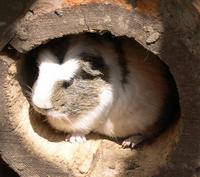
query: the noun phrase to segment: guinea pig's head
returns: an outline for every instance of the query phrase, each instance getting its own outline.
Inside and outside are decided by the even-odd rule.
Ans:
[[[112,101],[112,90],[111,85],[109,82],[109,72],[108,68],[104,62],[103,58],[89,54],[84,53],[77,57],[73,58],[67,57],[61,64],[50,51],[46,50],[41,52],[37,61],[38,65],[39,71],[38,77],[33,86],[32,91],[32,104],[35,109],[39,112],[45,115],[53,117],[65,117],[72,120],[80,117],[96,109],[102,109],[106,108],[108,103],[109,105]]]

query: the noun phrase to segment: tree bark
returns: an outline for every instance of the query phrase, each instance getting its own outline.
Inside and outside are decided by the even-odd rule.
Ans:
[[[61,177],[68,176],[93,176],[97,177],[106,176],[129,176],[146,177],[155,176],[162,177],[166,176],[181,177],[192,176],[198,169],[200,151],[199,146],[200,127],[199,129],[200,117],[200,112],[199,108],[200,102],[200,68],[198,51],[197,46],[192,46],[197,40],[193,39],[188,42],[185,33],[188,32],[186,27],[189,22],[185,19],[179,17],[187,11],[190,15],[191,8],[187,8],[182,14],[178,14],[179,7],[184,7],[186,2],[157,0],[147,1],[135,1],[107,0],[96,1],[92,0],[71,1],[65,0],[52,1],[42,0],[37,0],[32,6],[25,16],[17,24],[15,31],[16,35],[12,39],[10,43],[18,52],[25,53],[42,44],[46,43],[52,39],[64,36],[70,34],[75,34],[83,32],[96,32],[101,34],[107,31],[116,36],[126,36],[134,39],[144,47],[144,53],[148,50],[159,56],[169,67],[176,81],[180,97],[181,111],[181,122],[173,126],[159,137],[152,142],[134,150],[126,149],[122,149],[120,145],[120,141],[113,140],[93,134],[88,136],[88,141],[83,144],[72,144],[64,142],[64,134],[55,132],[51,129],[47,123],[43,121],[43,118],[31,109],[19,83],[22,60],[15,55],[10,51],[6,49],[0,54],[0,91],[0,108],[1,112],[0,121],[0,153],[2,157],[19,175],[24,177],[31,176],[38,176],[42,177],[51,176]],[[189,17],[190,21],[194,21],[195,29],[199,27],[197,16],[198,12],[194,11]],[[180,135],[180,127],[182,127],[182,134]],[[177,23],[181,28],[177,28]],[[175,143],[180,139],[178,144]],[[181,37],[177,33],[181,34]]]

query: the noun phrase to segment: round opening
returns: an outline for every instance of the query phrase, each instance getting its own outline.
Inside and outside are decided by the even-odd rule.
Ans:
[[[131,155],[130,159],[134,160],[134,169],[136,174],[142,173],[142,169],[148,169],[145,173],[149,174],[157,168],[166,163],[168,157],[178,137],[179,131],[179,126],[178,121],[180,111],[178,93],[174,79],[167,65],[156,56],[141,46],[133,39],[125,37],[115,37],[107,32],[103,34],[89,33],[85,33],[74,35],[69,35],[62,38],[52,40],[46,44],[40,46],[25,54],[18,64],[18,79],[24,95],[30,104],[29,111],[29,117],[31,126],[34,132],[43,140],[48,141],[49,145],[56,143],[68,144],[68,142],[64,142],[66,134],[66,132],[60,130],[49,124],[45,115],[38,112],[33,105],[33,91],[36,86],[35,84],[39,77],[41,68],[38,63],[38,58],[39,54],[47,49],[53,52],[53,55],[57,60],[58,65],[64,62],[63,58],[71,48],[70,47],[76,46],[77,40],[78,38],[85,39],[81,37],[85,35],[93,40],[97,41],[98,45],[104,44],[102,41],[106,41],[114,47],[113,51],[115,52],[113,56],[116,60],[113,66],[117,63],[118,72],[116,70],[116,79],[120,79],[118,87],[122,87],[120,91],[125,93],[130,91],[130,89],[134,92],[136,87],[134,83],[140,83],[140,80],[133,81],[131,73],[132,71],[136,79],[141,79],[141,83],[146,78],[149,83],[144,85],[142,92],[139,91],[141,99],[144,103],[138,105],[148,105],[152,106],[157,102],[163,104],[156,108],[157,114],[157,120],[148,126],[148,134],[143,142],[136,147],[139,153],[137,156]],[[96,139],[100,140],[105,139],[109,139],[113,142],[121,144],[126,136],[123,139],[122,136],[106,136],[100,131],[96,131],[97,135],[91,132],[86,135],[88,140],[92,140]],[[144,114],[146,107],[138,107],[137,110]],[[134,58],[136,58],[139,57],[142,62],[134,63]],[[95,50],[101,50],[101,48],[94,46]],[[89,48],[89,52],[93,52],[93,49]],[[99,51],[99,53],[104,53],[108,51]],[[107,81],[112,84],[112,79]],[[93,55],[89,57],[100,57]],[[159,160],[155,160],[159,155]],[[153,159],[154,162],[148,164]],[[132,60],[126,59],[129,58],[133,58]],[[83,47],[87,49],[87,45]],[[133,57],[129,55],[133,53]],[[150,83],[148,79],[152,79]],[[151,84],[155,82],[155,86]],[[143,122],[144,126],[147,123]],[[132,65],[129,63],[133,61]],[[123,102],[127,100],[120,100]],[[132,52],[133,49],[136,53]],[[88,46],[92,46],[90,43]],[[144,70],[141,73],[140,70]],[[49,79],[47,74],[47,80]],[[132,109],[126,109],[130,111]],[[57,145],[56,148],[60,148]],[[102,54],[100,58],[102,59]],[[131,87],[133,83],[133,88]],[[145,121],[146,119],[140,121]]]
[[[108,32],[103,33],[105,34],[88,33],[84,33],[75,35],[70,35],[60,38],[52,40],[46,44],[40,46],[34,49],[24,56],[22,60],[19,65],[19,79],[24,95],[27,99],[31,105],[33,104],[32,99],[33,93],[33,87],[36,82],[38,78],[39,72],[38,62],[37,60],[41,51],[46,49],[50,50],[58,61],[58,63],[62,63],[63,58],[67,53],[70,44],[73,48],[73,42],[76,43],[78,39],[82,40],[84,35],[89,36],[92,40],[96,40],[100,43],[104,40],[111,42],[116,50],[115,51],[117,63],[120,71],[115,72],[121,72],[121,84],[128,87],[131,81],[130,70],[129,72],[130,67],[135,67],[136,73],[137,75],[137,70],[145,70],[142,73],[146,75],[145,77],[149,77],[153,73],[158,73],[155,76],[160,74],[165,79],[168,89],[172,92],[168,95],[166,94],[162,99],[166,101],[161,102],[162,106],[158,113],[159,119],[154,123],[160,125],[159,129],[148,138],[151,139],[158,135],[166,130],[171,126],[178,120],[179,116],[179,102],[178,93],[175,82],[172,75],[168,69],[168,66],[156,56],[142,47],[133,39],[125,37],[115,37]],[[39,113],[35,110],[33,105],[31,106],[29,111],[31,124],[34,130],[41,136],[51,141],[63,141],[66,133],[50,126],[45,115]],[[156,65],[156,67],[148,69],[144,68],[149,66],[147,65],[142,67],[137,64],[130,66],[126,58],[129,51],[124,50],[127,46],[134,49],[136,53],[129,57],[139,57],[142,61],[141,65],[145,65],[145,63],[154,63],[151,65]],[[143,89],[143,94],[153,88],[152,86],[145,85]],[[159,83],[154,82],[159,87],[157,92],[162,92],[165,86],[163,86]],[[158,98],[160,93],[157,95],[152,95],[152,101],[154,101],[153,97],[158,96]],[[153,79],[157,80],[161,82],[158,77]],[[89,52],[93,50],[92,48],[88,48]],[[138,108],[143,112],[142,108]],[[152,131],[150,126],[149,131]],[[154,128],[158,126],[153,127]]]

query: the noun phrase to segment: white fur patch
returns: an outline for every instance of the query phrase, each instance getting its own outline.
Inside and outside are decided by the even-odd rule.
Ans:
[[[32,101],[36,106],[40,108],[47,109],[52,108],[51,98],[53,90],[54,85],[57,81],[61,81],[63,80],[68,81],[72,78],[73,78],[80,66],[79,65],[78,61],[75,59],[71,59],[66,61],[62,64],[59,64],[57,59],[56,58],[50,51],[46,50],[42,51],[39,57],[38,63],[39,67],[39,74],[36,82],[33,87],[33,94]]]

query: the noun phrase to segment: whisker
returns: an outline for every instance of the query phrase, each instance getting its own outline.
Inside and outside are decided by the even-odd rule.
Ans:
[[[32,97],[32,92],[28,91],[29,90],[24,90],[24,92],[26,95],[27,96]]]
[[[24,86],[32,92],[32,88],[28,85],[26,85]]]
[[[29,102],[30,105],[32,105],[32,92],[28,91],[29,90],[24,90],[24,92],[23,92],[25,97],[26,97]]]
[[[24,87],[29,90],[32,91],[32,88],[23,81],[21,81],[23,86]]]

